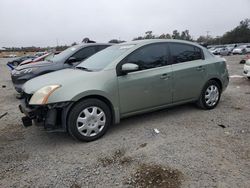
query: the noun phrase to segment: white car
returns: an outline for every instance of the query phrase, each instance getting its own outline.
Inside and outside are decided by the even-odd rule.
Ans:
[[[224,48],[215,48],[213,49],[209,49],[209,51],[215,55],[219,55],[221,50]]]
[[[250,45],[247,45],[245,49],[246,51],[246,53],[250,53]]]
[[[245,64],[244,67],[244,71],[243,72],[244,76],[246,76],[249,80],[250,78],[250,59],[248,59]]]
[[[237,47],[234,49],[233,49],[232,53],[235,54],[243,54],[250,53],[250,45],[243,45],[238,47]]]

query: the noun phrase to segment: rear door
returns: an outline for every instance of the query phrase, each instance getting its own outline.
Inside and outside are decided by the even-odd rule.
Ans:
[[[192,45],[180,43],[169,43],[169,47],[170,49],[172,66],[173,74],[173,103],[178,102],[195,99],[197,100],[204,85],[206,77],[206,69],[203,52],[201,48]]]

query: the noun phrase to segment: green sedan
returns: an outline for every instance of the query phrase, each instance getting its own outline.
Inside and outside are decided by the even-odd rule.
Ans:
[[[162,40],[155,39],[151,40],[142,40],[119,44],[107,48],[90,57],[81,63],[75,69],[67,69],[47,74],[33,79],[25,83],[23,89],[25,98],[21,102],[20,109],[25,115],[22,120],[25,127],[32,125],[32,120],[38,124],[42,124],[47,129],[62,129],[69,132],[73,137],[82,141],[92,141],[99,138],[105,134],[111,124],[118,124],[122,118],[138,114],[161,109],[180,104],[193,102],[204,109],[212,109],[216,107],[219,102],[222,93],[226,88],[229,82],[229,78],[225,60],[215,56],[206,49],[199,45],[194,43],[178,40]]]

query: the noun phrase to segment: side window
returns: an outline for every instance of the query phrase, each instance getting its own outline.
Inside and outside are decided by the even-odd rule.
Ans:
[[[101,46],[97,46],[97,52],[102,50],[110,46],[106,45],[99,45]]]
[[[96,53],[96,47],[94,46],[90,46],[92,47],[87,47],[83,48],[74,54],[72,57],[74,57],[78,60],[76,61],[79,61],[83,60],[89,57],[95,53]]]
[[[191,61],[195,60],[202,59],[202,50],[199,48],[195,46],[185,44],[175,43],[170,43],[169,45],[172,58],[174,64],[179,63]]]
[[[152,44],[154,45],[149,45],[141,48],[137,50],[127,57],[126,60],[127,63],[133,63],[138,65],[140,70],[142,70],[159,67],[166,65],[166,45],[164,44]]]

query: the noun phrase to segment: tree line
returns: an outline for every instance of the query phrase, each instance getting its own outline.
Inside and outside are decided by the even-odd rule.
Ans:
[[[237,26],[233,29],[220,36],[212,37],[214,36],[208,35],[204,36],[204,35],[200,36],[195,40],[192,36],[188,30],[181,31],[175,30],[171,33],[164,33],[160,35],[156,35],[151,31],[147,31],[144,36],[139,36],[134,38],[133,40],[154,39],[176,39],[197,42],[203,45],[213,45],[224,44],[245,43],[250,43],[250,20],[248,17],[247,19],[240,21],[239,25]],[[4,47],[6,51],[22,51],[27,52],[46,51],[52,49],[52,47],[44,47],[46,48],[37,47],[31,46],[33,47],[20,47],[22,48],[14,47]],[[53,49],[56,49],[57,51],[61,51],[69,47],[78,44],[75,42],[70,45],[65,45],[53,47]],[[118,43],[127,42],[123,40],[113,39],[108,42],[111,43]],[[86,39],[90,40],[87,38],[83,38],[83,43]]]

